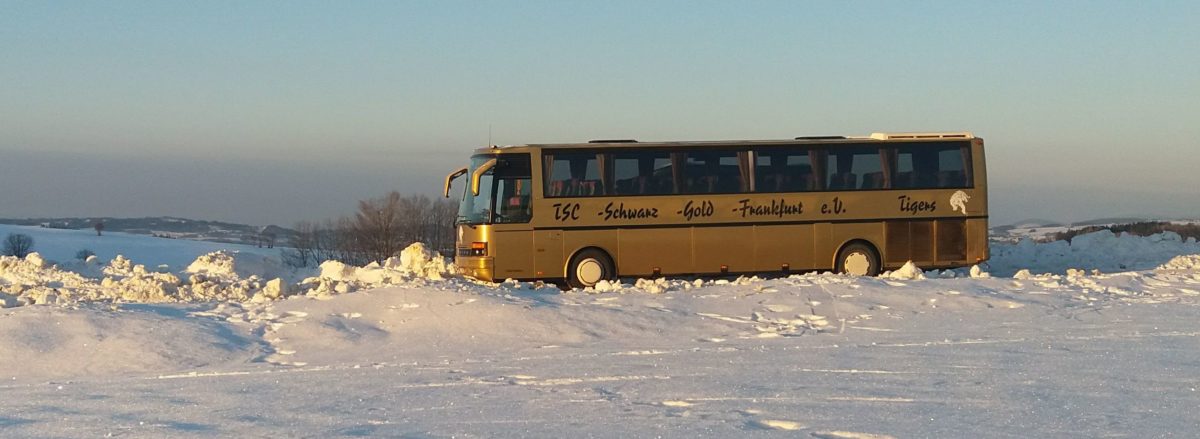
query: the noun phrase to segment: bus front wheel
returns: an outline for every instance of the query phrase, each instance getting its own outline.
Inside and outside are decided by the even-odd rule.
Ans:
[[[594,286],[602,280],[612,280],[616,278],[616,274],[613,262],[603,251],[592,248],[581,251],[573,257],[568,268],[568,283],[571,288],[584,288]]]
[[[879,254],[871,245],[860,242],[855,242],[845,246],[838,254],[837,259],[837,272],[857,276],[877,276],[880,272]]]

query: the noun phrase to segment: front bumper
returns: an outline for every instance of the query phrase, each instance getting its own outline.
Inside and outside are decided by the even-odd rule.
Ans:
[[[494,257],[486,257],[456,256],[455,263],[459,269],[461,274],[468,277],[490,282],[495,282]]]

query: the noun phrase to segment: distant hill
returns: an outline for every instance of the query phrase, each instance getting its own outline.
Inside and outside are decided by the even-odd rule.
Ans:
[[[274,225],[264,227],[224,222],[168,217],[123,218],[97,217],[94,218],[50,218],[0,219],[0,224],[32,226],[60,229],[93,229],[97,221],[104,224],[103,232],[120,232],[169,238],[254,245],[272,246],[286,244],[295,231]]]
[[[1032,218],[1015,222],[1009,225],[999,227],[1018,228],[1026,228],[1049,227],[1061,227],[1065,225],[1059,222],[1046,219]]]
[[[1108,225],[1115,224],[1125,224],[1149,221],[1153,221],[1156,219],[1140,217],[1113,217],[1111,218],[1102,218],[1077,222],[1072,224],[1073,227],[1086,226]]]

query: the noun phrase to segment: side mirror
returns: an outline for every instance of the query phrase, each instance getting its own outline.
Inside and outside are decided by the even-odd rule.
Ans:
[[[468,168],[464,167],[451,173],[447,176],[445,180],[444,191],[444,197],[449,198],[450,196],[451,182],[460,176],[468,172]]]
[[[495,167],[497,163],[497,159],[490,159],[474,171],[471,178],[471,191],[474,196],[478,196],[480,191],[480,180],[483,174]]]

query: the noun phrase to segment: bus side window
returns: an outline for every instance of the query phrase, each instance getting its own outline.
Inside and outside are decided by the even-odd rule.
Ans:
[[[937,187],[937,177],[939,164],[937,160],[937,155],[936,151],[924,150],[926,151],[919,151],[914,153],[914,167],[916,170],[916,186],[920,188],[933,188]]]
[[[942,148],[938,153],[939,171],[937,175],[938,188],[962,188],[971,187],[968,183],[969,155],[969,147],[956,147]]]
[[[612,153],[612,174],[614,195],[652,195],[669,194],[673,192],[671,162],[668,153],[652,151],[627,151]]]
[[[897,188],[908,188],[917,189],[930,188],[930,176],[936,174],[936,163],[932,163],[934,169],[930,169],[931,164],[928,149],[918,145],[919,146],[906,146],[897,148],[897,171],[898,181]]]
[[[685,193],[706,194],[736,193],[749,186],[742,178],[743,173],[738,151],[693,151],[686,153],[685,170]]]
[[[863,176],[863,180],[860,189],[882,189],[885,185],[885,177],[883,171],[866,173]]]
[[[853,189],[857,183],[857,175],[847,172],[843,173],[835,173],[830,175],[830,180],[828,186],[830,190],[844,190]]]
[[[549,197],[586,196],[606,195],[604,179],[601,173],[601,164],[596,153],[586,152],[555,152],[543,155],[545,188],[544,193]]]
[[[782,151],[760,151],[756,156],[756,167],[755,171],[756,181],[756,192],[785,192],[790,182],[789,176],[786,171],[786,154]]]
[[[913,168],[913,159],[910,149],[906,148],[897,148],[896,150],[894,167],[895,173],[892,178],[892,188],[905,189],[916,188],[916,174]]]
[[[815,175],[810,164],[806,163],[791,164],[792,159],[801,160],[807,163],[808,158],[807,154],[802,156],[795,156],[789,157],[788,172],[791,179],[789,186],[789,190],[796,191],[809,191],[813,190],[814,184],[814,179]]]
[[[715,181],[716,177],[715,172],[711,172],[707,165],[711,161],[715,165],[715,158],[704,152],[686,152],[683,170],[684,180],[684,193],[695,194],[711,193],[710,187]]]
[[[880,148],[873,147],[855,147],[833,148],[829,150],[829,164],[828,168],[831,172],[828,186],[830,190],[868,190],[885,188],[887,179],[883,167]]]
[[[896,162],[897,174],[893,187],[922,189],[943,188],[962,188],[969,187],[967,161],[969,157],[969,148],[954,144],[916,144],[897,148],[898,153]]]
[[[812,154],[811,150],[801,149],[790,149],[764,148],[757,152],[755,175],[756,183],[755,192],[787,192],[810,191],[816,189],[815,172],[811,162]]]
[[[852,155],[847,152],[832,150],[828,154],[828,164],[826,167],[829,175],[826,187],[830,190],[848,190],[857,187],[857,176],[851,172],[852,166]]]
[[[677,171],[674,166],[674,162],[669,154],[665,154],[660,157],[654,157],[652,174],[649,177],[645,194],[674,194],[677,192],[675,178]]]

